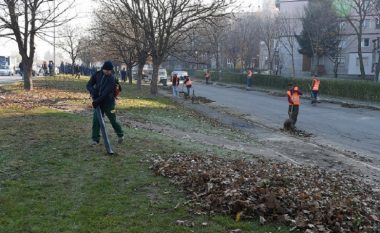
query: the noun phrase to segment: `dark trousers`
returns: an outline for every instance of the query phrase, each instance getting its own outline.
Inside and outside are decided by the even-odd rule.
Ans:
[[[191,86],[186,86],[187,90],[187,95],[190,96],[190,94]]]
[[[251,87],[252,85],[252,77],[247,77],[247,87]]]
[[[296,124],[299,111],[299,105],[289,105],[288,113],[289,117],[292,121],[293,127]]]
[[[103,115],[105,114],[108,118],[109,119],[112,126],[118,137],[122,137],[124,134],[122,129],[119,123],[116,121],[115,106],[102,106],[101,109]],[[96,113],[96,109],[94,109],[93,115],[92,134],[92,140],[99,142],[100,136],[100,126],[98,118]]]

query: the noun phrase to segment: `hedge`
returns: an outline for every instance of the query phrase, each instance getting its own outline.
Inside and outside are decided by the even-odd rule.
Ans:
[[[373,81],[353,80],[331,79],[321,79],[320,94],[330,96],[347,98],[364,101],[380,102],[380,84]],[[309,92],[311,83],[311,78],[293,78],[265,75],[255,74],[253,80],[253,86],[282,90],[287,90],[288,83],[292,82],[296,82],[300,88],[305,93]],[[220,73],[220,80],[216,72],[211,72],[211,80],[227,83],[246,84],[246,75],[244,74],[224,71]],[[193,71],[194,77],[199,78],[203,78],[204,71]]]

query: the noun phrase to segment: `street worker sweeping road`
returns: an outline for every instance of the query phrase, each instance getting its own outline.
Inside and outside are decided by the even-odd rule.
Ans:
[[[289,87],[287,93],[289,107],[288,109],[288,113],[289,119],[287,119],[284,123],[284,128],[287,130],[294,130],[295,128],[295,124],[296,124],[299,111],[300,101],[300,97],[302,93],[299,89],[299,87],[295,84],[289,84]]]
[[[173,94],[172,92],[173,97],[177,97],[179,95],[179,91],[178,89],[180,80],[178,76],[176,75],[178,74],[174,74],[171,78],[172,86],[172,90]]]
[[[192,87],[192,81],[189,76],[185,76],[184,84],[186,85],[187,91],[187,97],[191,96],[190,95],[190,91]]]
[[[99,142],[100,136],[99,132],[102,125],[101,119],[98,118],[99,108],[101,111],[101,116],[105,114],[108,118],[118,137],[118,143],[122,143],[124,139],[124,134],[122,129],[120,125],[116,120],[115,107],[115,95],[116,79],[113,74],[113,65],[111,61],[106,61],[102,67],[102,70],[97,72],[91,77],[86,86],[93,100],[92,105],[94,109],[92,128],[92,145],[97,145]],[[107,148],[109,144],[108,139],[105,134],[103,137]],[[109,154],[112,150],[110,151],[107,150]],[[103,128],[102,131],[103,134]]]
[[[317,103],[318,99],[318,95],[320,86],[320,81],[315,74],[314,76],[313,74],[313,80],[311,86],[311,96],[312,100],[311,103],[313,104]]]

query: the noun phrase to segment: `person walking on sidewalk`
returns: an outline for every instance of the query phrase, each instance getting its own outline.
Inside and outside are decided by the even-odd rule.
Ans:
[[[313,75],[313,77],[311,78],[313,78],[311,86],[311,90],[312,104],[317,102],[318,98],[319,91],[320,85],[320,81],[317,77],[317,75]]]
[[[103,63],[102,70],[92,75],[86,86],[93,100],[92,105],[94,109],[93,115],[92,130],[92,145],[98,144],[100,139],[100,126],[96,112],[96,108],[100,107],[102,114],[107,116],[112,126],[118,137],[118,143],[122,143],[124,139],[124,133],[120,125],[116,120],[115,105],[115,97],[114,93],[116,84],[116,79],[113,74],[113,65],[111,61],[107,61]]]
[[[209,83],[211,76],[210,71],[207,69],[204,75],[204,76],[206,80],[206,84],[210,84]]]
[[[177,97],[179,93],[178,94],[179,90],[178,89],[180,80],[178,76],[176,75],[178,74],[174,74],[171,79],[172,83],[172,85],[173,97]]]
[[[247,89],[251,88],[253,79],[253,71],[250,67],[247,72]]]
[[[80,67],[78,64],[74,64],[74,69],[75,77],[73,78],[77,78],[80,79],[81,76]]]
[[[291,119],[292,128],[294,129],[296,124],[299,111],[300,101],[300,97],[302,94],[302,93],[299,89],[299,87],[295,84],[289,84],[289,87],[287,92],[288,100],[289,107],[288,110],[289,119]]]
[[[120,72],[121,78],[123,82],[127,82],[126,81],[127,72],[125,66]]]
[[[184,84],[186,85],[187,91],[187,96],[190,96],[190,91],[192,87],[192,81],[189,76],[185,76]]]

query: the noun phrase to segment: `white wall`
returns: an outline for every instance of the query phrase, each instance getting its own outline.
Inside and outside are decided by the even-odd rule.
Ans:
[[[356,53],[351,53],[349,54],[348,69],[348,74],[351,75],[360,75],[360,67],[359,63],[358,54]],[[367,74],[365,75],[374,74],[372,71],[372,53],[363,53],[363,60],[365,68],[365,72]]]

